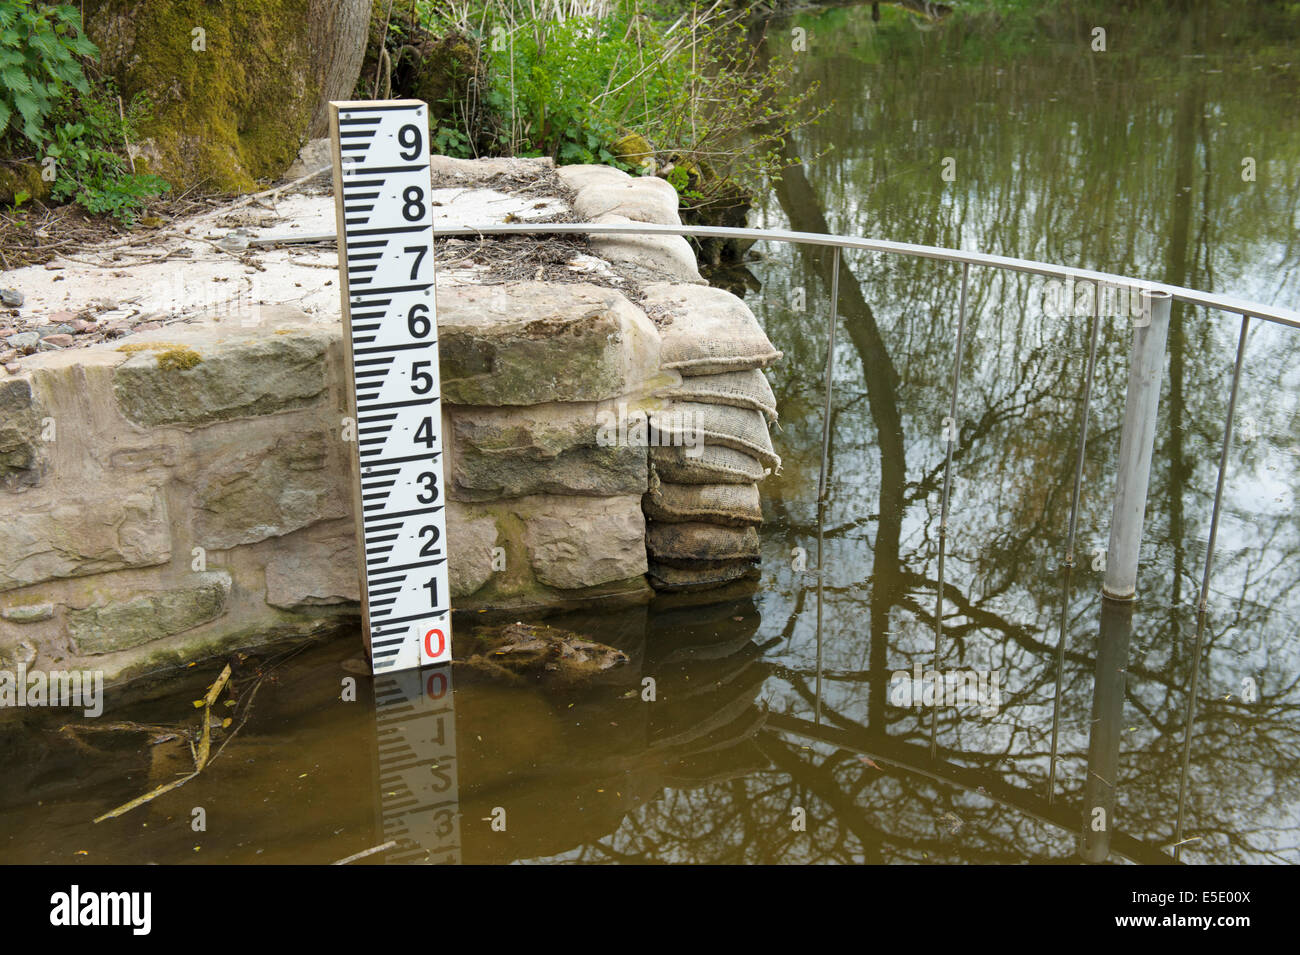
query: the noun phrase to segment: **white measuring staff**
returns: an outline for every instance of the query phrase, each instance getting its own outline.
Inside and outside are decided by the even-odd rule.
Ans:
[[[376,675],[450,660],[451,632],[442,465],[442,436],[427,105],[417,100],[331,102],[331,131],[345,348],[351,383],[351,406],[356,424],[356,474],[352,492],[358,520],[363,631]]]

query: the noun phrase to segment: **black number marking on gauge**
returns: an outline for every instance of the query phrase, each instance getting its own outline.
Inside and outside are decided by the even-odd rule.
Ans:
[[[443,443],[439,373],[427,106],[418,100],[330,103],[345,343],[356,423],[354,502],[359,519],[363,624],[375,674],[447,662],[451,651],[450,609],[442,463]]]

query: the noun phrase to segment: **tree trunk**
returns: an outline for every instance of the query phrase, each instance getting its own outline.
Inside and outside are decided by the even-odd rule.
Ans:
[[[309,139],[326,135],[328,128],[328,104],[331,100],[350,99],[358,78],[367,43],[372,0],[309,0],[309,45],[315,73],[317,103],[308,130]]]

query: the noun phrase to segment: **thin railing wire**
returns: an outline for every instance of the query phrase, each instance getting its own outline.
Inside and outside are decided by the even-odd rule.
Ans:
[[[1181,764],[1177,819],[1173,849],[1174,861],[1179,860],[1183,839],[1187,788],[1189,776],[1194,719],[1207,618],[1209,584],[1216,544],[1226,470],[1232,441],[1233,422],[1249,327],[1249,316],[1242,315],[1232,382],[1224,429],[1224,433],[1202,583],[1197,605],[1197,629],[1192,660],[1192,674],[1186,706],[1184,740]]]
[[[949,415],[944,423],[944,432],[946,439],[946,453],[939,528],[935,623],[935,636],[932,669],[938,679],[942,637],[947,529],[952,478],[952,462],[958,435],[957,416],[966,316],[969,274],[969,265],[963,262],[958,320],[958,327],[954,358]],[[931,733],[931,757],[937,754],[937,736],[938,694],[941,688],[935,685],[936,703],[932,708]]]
[[[816,722],[820,725],[821,713],[823,666],[822,648],[824,567],[823,556],[824,534],[824,509],[826,504],[833,383],[841,249],[835,247],[832,272],[831,305],[828,320],[828,338],[825,383],[825,399],[823,417],[822,449],[819,473],[817,507],[817,632],[816,655]]]

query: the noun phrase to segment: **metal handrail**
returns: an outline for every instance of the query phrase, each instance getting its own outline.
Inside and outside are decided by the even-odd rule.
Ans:
[[[1300,329],[1300,311],[1250,301],[1232,296],[1216,294],[1089,269],[1055,265],[1033,260],[908,243],[786,230],[692,225],[677,226],[635,222],[625,223],[567,223],[516,223],[461,226],[443,229],[435,227],[436,237],[475,235],[581,234],[600,235],[634,234],[777,241],[871,251],[960,263],[1131,289],[1168,293],[1175,301],[1251,317]]]

